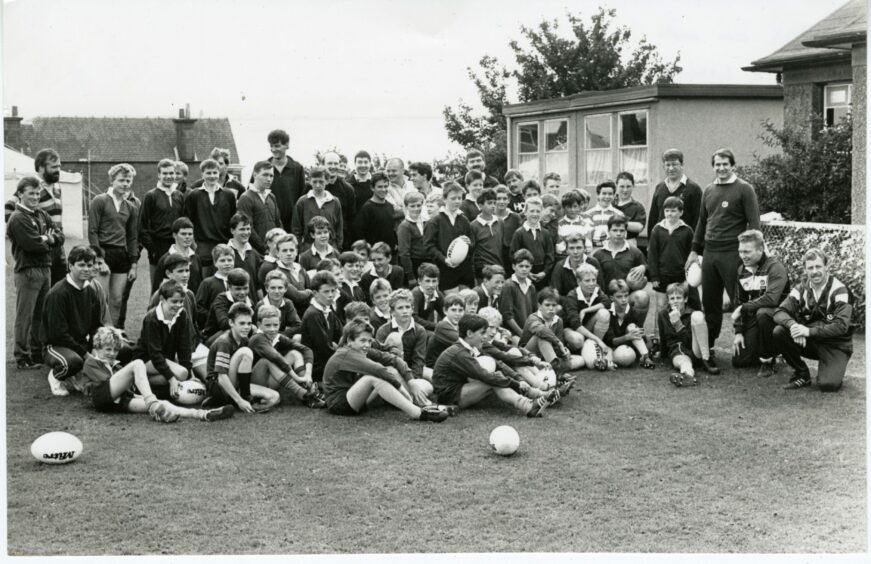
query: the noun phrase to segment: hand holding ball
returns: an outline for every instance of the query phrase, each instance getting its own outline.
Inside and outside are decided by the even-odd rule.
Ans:
[[[693,262],[686,268],[686,280],[690,287],[696,288],[700,286],[702,281],[702,275],[701,268],[697,262]]]
[[[462,263],[467,258],[470,247],[468,242],[465,237],[461,236],[453,240],[449,246],[446,255],[446,264],[450,267],[454,268]]]

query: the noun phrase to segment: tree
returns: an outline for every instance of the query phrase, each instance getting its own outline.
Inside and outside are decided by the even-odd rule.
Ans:
[[[679,65],[680,55],[670,62],[663,62],[656,47],[643,38],[631,49],[631,29],[615,24],[616,10],[599,8],[586,25],[579,14],[566,14],[572,37],[561,35],[560,21],[544,20],[534,27],[521,26],[520,31],[525,44],[512,40],[509,44],[514,53],[516,68],[509,70],[494,57],[486,55],[479,60],[479,71],[468,68],[468,75],[475,85],[485,113],[478,116],[472,107],[460,100],[456,109],[446,106],[443,111],[445,128],[450,139],[466,148],[478,147],[485,153],[488,173],[501,177],[507,164],[505,151],[506,121],[502,113],[503,106],[509,103],[507,88],[516,86],[519,101],[524,102],[579,93],[653,84],[669,84],[682,69]]]

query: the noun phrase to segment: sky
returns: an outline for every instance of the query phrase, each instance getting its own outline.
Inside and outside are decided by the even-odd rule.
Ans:
[[[508,43],[519,36],[519,27],[580,12],[587,19],[601,6],[617,9],[617,21],[633,30],[633,40],[645,36],[668,61],[679,52],[684,70],[675,81],[682,83],[775,84],[774,74],[742,72],[751,61],[769,54],[837,8],[847,0],[733,0],[727,3],[701,0],[501,1],[326,0],[303,2],[271,0],[143,0],[132,2],[113,0],[6,0],[3,4],[3,111],[16,104],[25,120],[37,116],[84,116],[175,117],[185,104],[190,104],[192,117],[229,117],[241,162],[247,166],[268,156],[266,134],[279,127],[291,133],[291,156],[306,165],[312,164],[316,151],[336,147],[351,157],[358,149],[416,160],[431,160],[461,149],[446,138],[441,110],[461,99],[476,106],[478,97],[465,69],[489,53],[510,66],[513,61]]]

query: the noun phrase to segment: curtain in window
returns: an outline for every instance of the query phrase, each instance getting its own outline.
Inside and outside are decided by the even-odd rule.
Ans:
[[[545,172],[555,172],[559,174],[561,178],[561,185],[567,185],[569,178],[569,165],[568,152],[549,152],[545,154]]]
[[[587,151],[586,152],[586,169],[585,173],[586,177],[585,185],[594,185],[612,176],[611,171],[611,150]]]
[[[523,174],[524,179],[527,180],[532,179],[539,180],[540,176],[539,169],[539,157],[537,153],[535,154],[518,154],[518,168]]]
[[[629,172],[634,176],[636,184],[648,184],[648,169],[647,148],[639,148],[637,149],[621,149],[621,170]]]

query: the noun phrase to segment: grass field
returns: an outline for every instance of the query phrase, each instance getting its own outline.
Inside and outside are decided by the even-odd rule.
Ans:
[[[104,415],[85,407],[80,398],[52,398],[43,371],[17,372],[10,361],[14,289],[7,289],[7,432],[8,550],[10,555],[163,554],[262,554],[444,552],[645,552],[838,553],[867,551],[866,466],[866,394],[864,336],[856,336],[856,350],[842,392],[822,395],[816,388],[790,392],[779,389],[789,376],[785,367],[775,379],[758,380],[754,371],[726,369],[720,377],[705,376],[698,388],[677,389],[668,384],[668,371],[579,372],[579,389],[538,420],[529,420],[492,401],[438,425],[406,421],[401,413],[382,409],[358,418],[342,418],[290,404],[263,415],[242,415],[213,425],[189,420],[162,426],[141,415]],[[57,430],[74,433],[86,447],[79,461],[63,466],[41,465],[29,455],[30,442],[43,433]],[[507,459],[489,453],[488,432],[500,423],[513,425],[521,435],[520,452]],[[136,283],[127,330],[136,335],[146,299],[146,284]]]

